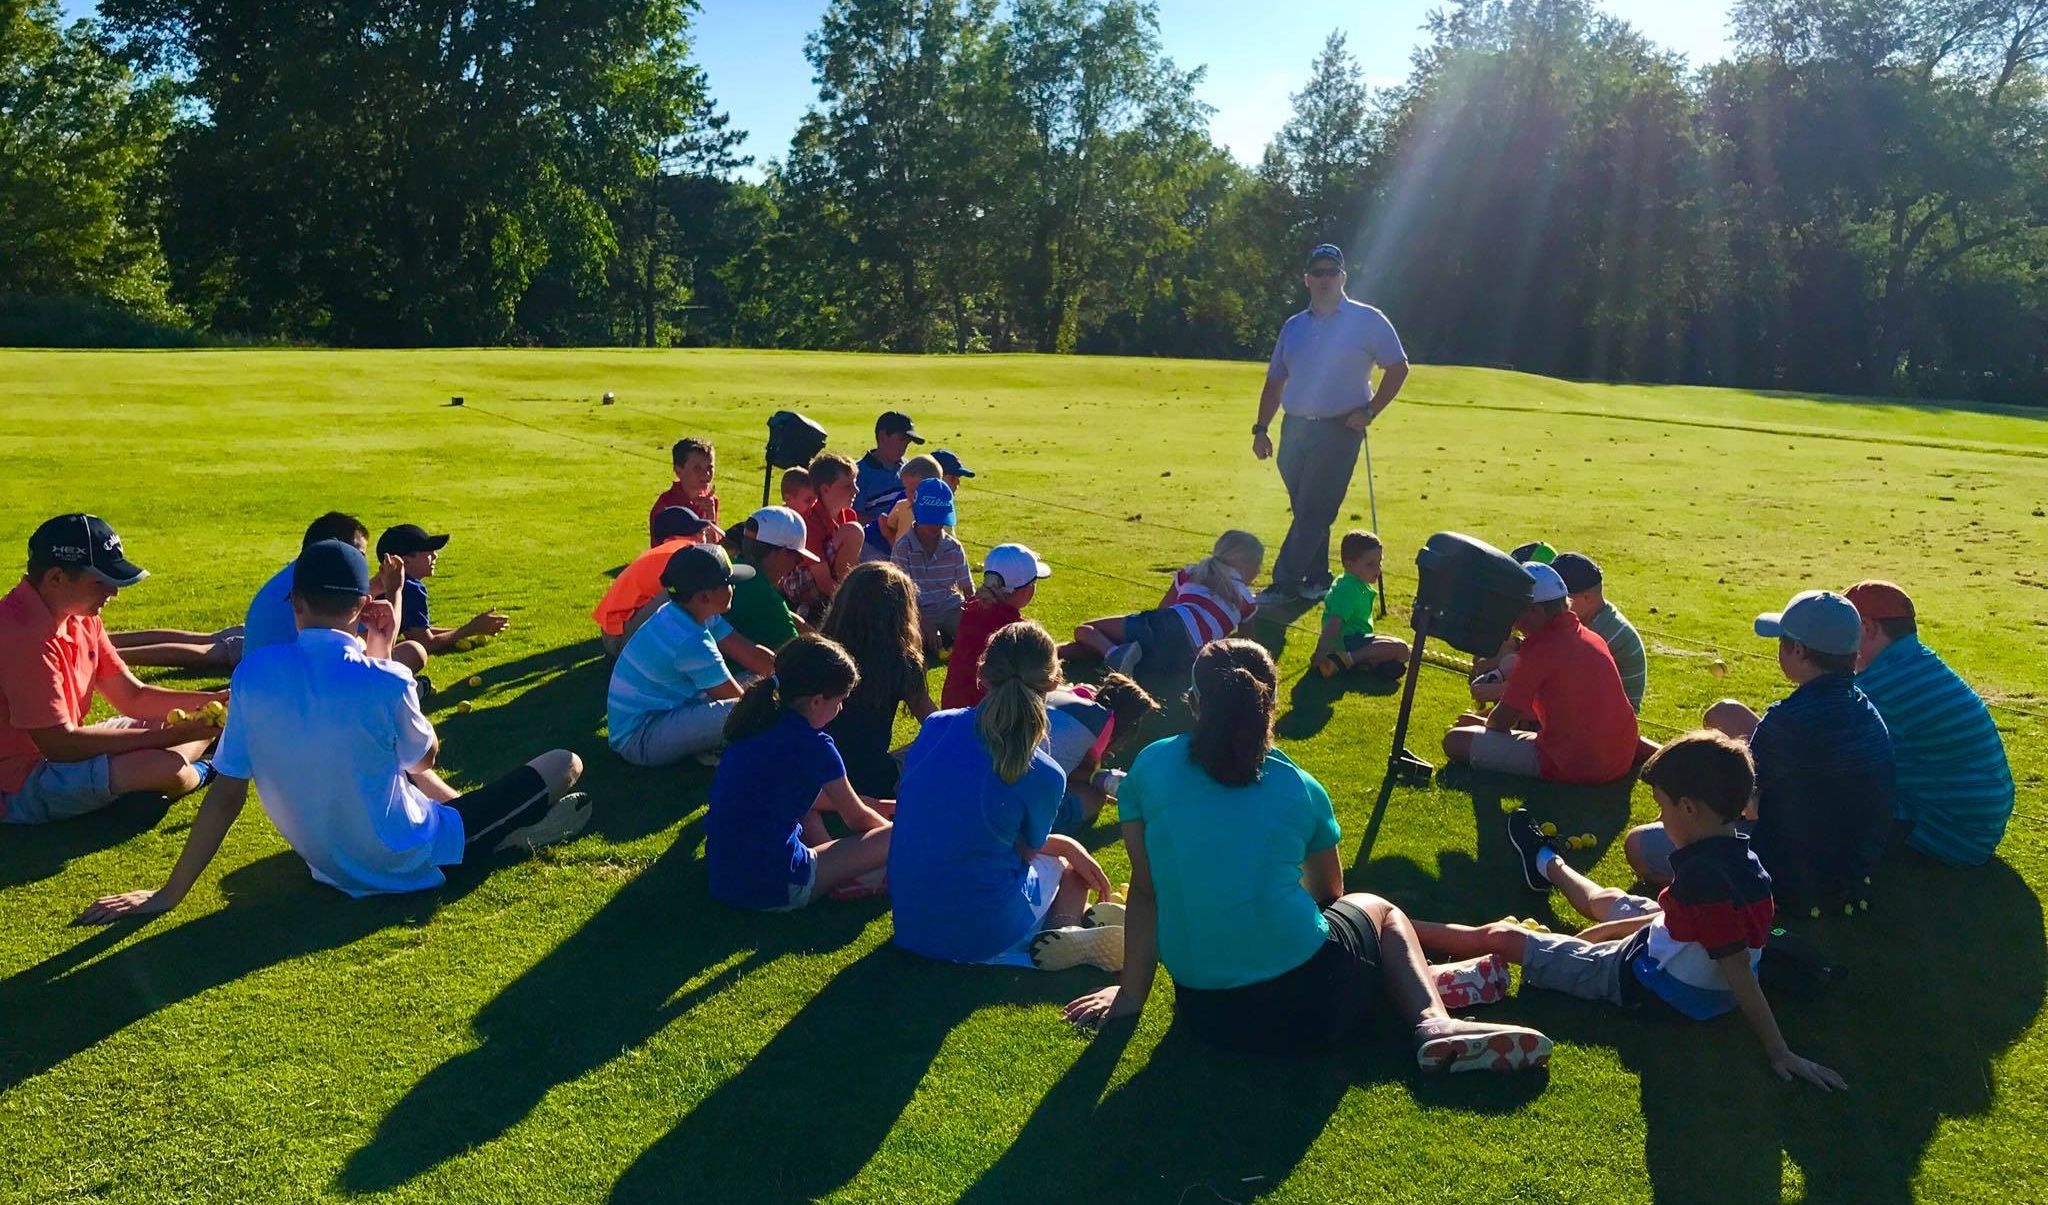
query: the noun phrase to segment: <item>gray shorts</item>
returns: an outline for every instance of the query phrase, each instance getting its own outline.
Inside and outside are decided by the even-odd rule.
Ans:
[[[40,824],[82,816],[109,806],[117,797],[111,786],[110,756],[104,755],[73,762],[43,761],[36,766],[20,790],[12,793],[0,792],[0,824]],[[151,727],[146,723],[118,716],[91,727],[114,730],[130,730]]]
[[[612,747],[629,763],[650,767],[674,764],[690,756],[719,748],[724,743],[724,725],[737,700],[716,700],[700,697],[672,710],[647,716],[635,731]]]
[[[1499,731],[1489,729],[1476,735],[1471,746],[1471,763],[1474,767],[1496,772],[1534,778],[1540,777],[1540,765],[1534,731]]]
[[[1624,961],[1622,955],[1627,937],[1593,944],[1573,935],[1529,933],[1522,964],[1524,985],[1618,1006],[1625,1004],[1621,989]],[[1630,894],[1615,902],[1605,920],[1612,921],[1653,914],[1662,911],[1655,901]]]

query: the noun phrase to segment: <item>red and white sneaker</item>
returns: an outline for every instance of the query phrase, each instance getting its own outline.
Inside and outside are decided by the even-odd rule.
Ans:
[[[1543,1069],[1550,1059],[1552,1044],[1548,1037],[1535,1030],[1514,1026],[1477,1026],[1467,1023],[1455,1029],[1434,1031],[1417,1045],[1417,1063],[1423,1071],[1446,1073],[1474,1071],[1504,1072]]]
[[[1445,1007],[1453,1011],[1500,1002],[1505,997],[1509,984],[1508,962],[1497,953],[1454,963],[1433,966],[1435,984]]]

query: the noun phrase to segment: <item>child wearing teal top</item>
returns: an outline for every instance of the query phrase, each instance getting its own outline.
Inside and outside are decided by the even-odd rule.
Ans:
[[[1357,529],[1343,536],[1339,556],[1345,571],[1325,596],[1323,626],[1314,659],[1325,678],[1355,666],[1369,667],[1372,672],[1398,677],[1410,652],[1408,644],[1396,637],[1375,635],[1374,611],[1378,596],[1373,583],[1380,582],[1384,549],[1376,534]]]

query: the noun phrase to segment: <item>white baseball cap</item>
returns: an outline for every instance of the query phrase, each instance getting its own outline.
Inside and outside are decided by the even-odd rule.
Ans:
[[[1003,544],[990,549],[984,563],[984,575],[995,575],[1007,590],[1019,590],[1037,580],[1049,577],[1052,571],[1030,548],[1021,544]]]
[[[807,531],[804,519],[793,509],[781,506],[769,506],[756,511],[749,520],[754,526],[753,538],[765,544],[795,552],[808,561],[817,562],[822,559],[807,548]]]
[[[1533,603],[1547,603],[1562,600],[1568,597],[1569,592],[1561,575],[1548,564],[1533,561],[1524,563],[1523,568],[1533,580],[1533,589],[1531,599]]]

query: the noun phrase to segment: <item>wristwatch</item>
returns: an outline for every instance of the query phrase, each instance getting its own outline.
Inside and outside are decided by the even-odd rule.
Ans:
[[[1255,436],[1267,434],[1268,430],[1267,424],[1260,423],[1252,426],[1251,431]]]

